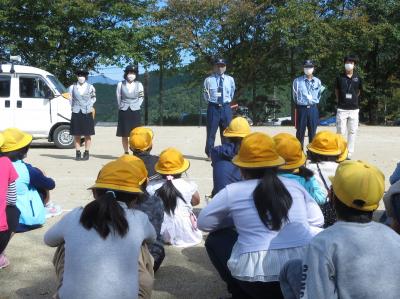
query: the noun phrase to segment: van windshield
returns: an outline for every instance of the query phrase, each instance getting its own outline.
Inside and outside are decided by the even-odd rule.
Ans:
[[[53,85],[57,90],[60,94],[67,92],[67,89],[65,87],[55,76],[51,75],[46,75],[47,79],[50,80]]]

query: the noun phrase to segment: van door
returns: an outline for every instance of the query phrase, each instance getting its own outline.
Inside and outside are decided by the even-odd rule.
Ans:
[[[12,102],[11,97],[11,75],[1,74],[0,77],[0,131],[10,127],[14,127],[14,110],[15,106]]]
[[[15,111],[15,126],[22,130],[38,136],[47,137],[51,126],[51,117],[50,102],[48,98],[46,98],[51,92],[51,90],[43,78],[38,75],[21,74],[18,76],[19,90],[19,99],[17,99]]]

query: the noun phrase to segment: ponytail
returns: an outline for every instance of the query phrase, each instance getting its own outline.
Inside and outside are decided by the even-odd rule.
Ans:
[[[129,226],[125,216],[125,211],[120,205],[117,200],[120,200],[129,204],[135,197],[135,195],[131,194],[113,191],[108,191],[100,189],[95,189],[93,192],[96,199],[87,205],[84,208],[80,218],[80,224],[88,230],[95,229],[104,240],[111,233],[117,233],[120,237],[124,237],[129,230]]]
[[[304,166],[301,166],[300,168],[299,166],[298,173],[294,173],[297,175],[304,178],[307,181],[311,179],[314,175],[313,171],[309,169]]]
[[[253,197],[258,214],[261,220],[266,227],[271,230],[276,231],[281,229],[283,222],[288,221],[288,213],[293,201],[291,196],[284,185],[277,176],[277,168],[267,168],[263,170],[263,176],[260,182],[253,192]],[[256,173],[261,174],[259,169]],[[251,170],[247,169],[250,174]]]
[[[162,186],[162,187],[157,190],[155,194],[159,197],[160,197],[163,202],[165,212],[169,215],[173,215],[177,205],[177,201],[179,197],[183,200],[184,200],[182,195],[180,191],[173,185],[172,180],[167,180]]]

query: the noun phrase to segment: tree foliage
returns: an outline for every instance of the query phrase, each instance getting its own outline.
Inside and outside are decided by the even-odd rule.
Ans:
[[[320,106],[321,113],[327,115],[335,112],[334,79],[343,69],[343,57],[348,54],[356,54],[359,58],[357,69],[364,81],[364,92],[362,96],[362,119],[375,123],[400,117],[399,101],[400,89],[400,1],[392,0],[214,0],[171,0],[167,1],[147,0],[88,1],[82,0],[37,1],[29,0],[0,0],[0,57],[9,54],[20,54],[27,63],[44,68],[56,74],[66,83],[75,69],[81,67],[95,69],[100,65],[114,64],[121,65],[129,61],[141,63],[147,68],[157,66],[157,83],[152,79],[149,89],[151,114],[166,117],[177,114],[176,110],[169,108],[170,95],[184,102],[180,107],[200,108],[197,92],[193,96],[193,87],[200,91],[203,79],[212,71],[211,63],[216,56],[222,56],[228,60],[228,72],[234,76],[237,86],[235,101],[246,103],[252,111],[256,122],[263,119],[262,106],[274,97],[278,98],[284,114],[288,115],[291,104],[291,83],[294,78],[302,74],[302,60],[311,58],[317,63],[316,74],[327,88]],[[168,86],[169,77],[178,78],[183,74],[185,80],[171,80],[178,83],[173,92]],[[194,60],[189,66],[181,67],[182,52]]]

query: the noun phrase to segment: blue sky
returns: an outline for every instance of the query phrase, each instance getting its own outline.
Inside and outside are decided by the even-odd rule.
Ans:
[[[107,77],[114,80],[122,80],[123,78],[123,69],[125,68],[121,68],[117,66],[99,66],[98,68],[98,72],[92,72],[91,75],[96,75],[103,74]],[[190,53],[186,51],[182,51],[181,54],[181,65],[184,66],[190,64],[194,59],[194,58]],[[139,64],[139,74],[142,74],[144,71],[143,65]],[[151,65],[149,69],[152,70],[157,70],[159,66],[155,65]]]

